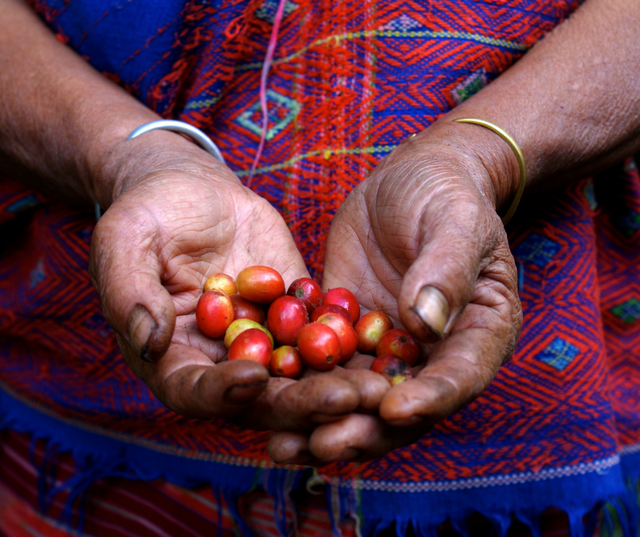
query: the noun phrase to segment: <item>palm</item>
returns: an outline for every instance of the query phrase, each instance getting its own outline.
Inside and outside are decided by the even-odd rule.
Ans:
[[[425,343],[422,350],[425,363],[413,379],[391,388],[379,405],[379,416],[352,415],[339,422],[317,428],[309,439],[296,437],[297,444],[322,460],[344,453],[344,459],[377,457],[395,448],[415,441],[437,421],[449,415],[481,393],[513,350],[520,329],[521,315],[516,289],[516,273],[503,228],[488,198],[478,187],[484,183],[475,179],[456,153],[434,146],[423,148],[409,144],[398,148],[349,197],[334,219],[328,241],[324,287],[343,285],[350,288],[366,308],[383,310]],[[416,307],[425,290],[445,297],[447,307],[425,309]],[[271,455],[280,461],[280,435],[271,440]],[[412,425],[401,430],[392,425]],[[367,365],[360,357],[357,365]]]
[[[259,265],[272,267],[282,274],[286,282],[308,275],[303,261],[283,220],[268,202],[238,185],[227,190],[223,198],[218,189],[204,190],[200,184],[198,201],[194,202],[190,188],[175,189],[175,176],[165,192],[156,184],[155,199],[149,201],[149,218],[154,222],[153,235],[160,238],[154,244],[155,251],[148,253],[158,258],[162,271],[162,282],[174,302],[177,319],[173,341],[189,343],[217,362],[227,353],[222,343],[203,337],[195,326],[195,310],[205,279],[216,273],[223,272],[234,277],[245,267]],[[183,178],[187,185],[190,178]]]
[[[306,274],[305,265],[282,218],[268,203],[243,187],[234,179],[209,175],[206,168],[197,174],[170,170],[150,174],[120,196],[99,222],[92,242],[92,274],[101,296],[105,315],[116,331],[123,354],[135,373],[143,379],[162,402],[178,412],[195,417],[227,416],[254,428],[291,429],[307,428],[315,415],[343,414],[354,410],[360,403],[359,391],[347,382],[337,378],[306,379],[298,382],[285,379],[269,379],[267,370],[255,363],[241,360],[237,362],[222,361],[226,351],[220,341],[207,339],[196,329],[194,312],[205,278],[219,271],[234,275],[244,267],[257,264],[270,266],[280,272],[287,283]],[[229,175],[228,171],[217,169],[216,173]]]
[[[406,267],[395,266],[385,255],[381,246],[390,239],[388,234],[372,223],[366,197],[369,185],[365,182],[352,192],[334,218],[328,239],[323,284],[325,288],[346,287],[353,291],[362,306],[367,310],[383,311],[395,321],[399,322],[397,301]],[[414,259],[417,253],[412,253]]]

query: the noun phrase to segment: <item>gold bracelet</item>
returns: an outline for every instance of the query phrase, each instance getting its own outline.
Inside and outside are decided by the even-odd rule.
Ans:
[[[506,225],[514,214],[521,199],[526,183],[526,169],[523,155],[518,145],[512,137],[499,127],[485,120],[470,118],[461,118],[453,120],[453,122],[475,124],[487,128],[495,133],[505,140],[513,151],[519,164],[520,174],[520,180],[516,194],[509,208],[502,218],[503,225]]]

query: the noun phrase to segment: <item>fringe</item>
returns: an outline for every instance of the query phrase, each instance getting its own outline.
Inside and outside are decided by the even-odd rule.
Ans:
[[[414,535],[421,537],[438,537],[438,527],[448,521],[462,537],[470,537],[467,521],[473,514],[480,514],[492,524],[492,535],[506,537],[513,522],[517,520],[528,527],[533,537],[543,537],[539,519],[545,511],[553,507],[567,513],[572,537],[640,537],[640,458],[636,454],[634,462],[627,459],[626,470],[635,469],[630,477],[620,480],[621,487],[615,486],[615,480],[594,471],[594,475],[578,476],[568,487],[569,491],[556,494],[556,498],[543,494],[537,496],[528,495],[528,491],[536,487],[526,487],[525,494],[515,486],[483,488],[475,492],[477,502],[469,501],[473,494],[462,495],[460,505],[476,507],[452,509],[449,515],[432,493],[423,493],[422,505],[409,501],[410,506],[406,509],[392,509],[390,495],[409,496],[401,492],[392,493],[364,492],[362,501],[368,506],[359,537],[376,537],[391,530],[399,537]],[[352,518],[356,508],[352,503],[353,491],[345,490],[345,484],[330,483],[327,492],[327,502],[331,497],[340,496],[342,509],[340,514],[333,514],[336,521]],[[546,481],[541,488],[562,490],[572,478],[564,478]],[[593,487],[583,487],[585,479],[593,481]],[[581,496],[575,494],[576,484],[584,491]],[[487,502],[481,501],[483,497],[493,497]],[[402,505],[403,501],[399,500],[396,505]],[[339,537],[337,528],[333,533]],[[597,481],[602,481],[600,488]]]
[[[360,537],[376,537],[393,528],[399,537],[407,537],[413,533],[421,537],[437,537],[438,527],[448,520],[463,537],[468,537],[467,519],[476,511],[492,522],[495,535],[506,537],[513,520],[517,519],[529,527],[534,537],[541,537],[540,515],[551,506],[566,512],[570,522],[572,537],[592,537],[597,530],[602,537],[637,537],[640,526],[640,450],[622,457],[623,464],[615,465],[607,470],[513,485],[501,485],[447,491],[412,493],[363,489],[357,482],[324,481],[313,469],[248,466],[198,461],[174,455],[158,454],[148,449],[79,429],[37,411],[0,390],[0,430],[10,429],[33,436],[30,457],[38,471],[39,508],[46,513],[58,493],[65,492],[67,497],[60,522],[72,531],[82,532],[84,521],[84,503],[90,486],[101,478],[116,477],[147,481],[163,478],[178,485],[187,487],[209,483],[220,505],[224,502],[231,513],[239,536],[255,537],[238,510],[239,497],[259,487],[276,498],[274,513],[280,535],[286,537],[297,534],[295,510],[291,494],[305,487],[314,490],[323,483],[335,535],[339,537],[339,522],[349,519],[356,521],[356,534]],[[70,453],[75,461],[75,473],[63,482],[56,480],[54,459],[62,453]],[[44,458],[37,466],[34,454],[35,442],[40,440],[46,443]],[[287,512],[294,513],[293,520],[287,518]]]
[[[160,452],[82,429],[44,413],[10,395],[0,388],[0,431],[10,430],[31,435],[30,459],[38,474],[38,508],[45,515],[59,494],[67,494],[59,522],[70,531],[82,534],[87,494],[92,484],[104,478],[123,478],[133,480],[151,481],[162,478],[179,486],[186,487],[209,485],[218,501],[218,506],[226,505],[233,519],[237,534],[242,537],[257,537],[243,519],[238,507],[240,497],[258,487],[276,498],[276,518],[281,536],[286,537],[296,528],[287,519],[287,510],[292,511],[291,493],[301,487],[304,479],[311,475],[311,470],[280,467],[264,468],[258,460],[256,465],[244,465],[198,460]],[[56,474],[56,457],[69,454],[74,460],[74,474],[63,481]],[[43,461],[37,462],[35,458],[35,446],[38,441],[45,441]]]

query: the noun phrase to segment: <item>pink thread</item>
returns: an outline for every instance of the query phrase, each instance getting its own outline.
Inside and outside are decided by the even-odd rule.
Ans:
[[[251,188],[253,177],[264,148],[268,127],[267,85],[267,79],[278,40],[279,27],[283,17],[285,4],[287,0],[279,0],[278,7],[274,19],[272,31],[262,70],[261,77],[259,94],[262,117],[262,126],[261,139],[258,148],[257,153],[252,166],[247,183],[247,187]]]

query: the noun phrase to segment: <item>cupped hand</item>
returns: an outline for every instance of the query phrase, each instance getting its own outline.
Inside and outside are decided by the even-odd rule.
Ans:
[[[454,132],[462,126],[435,126],[401,144],[349,196],[334,218],[328,240],[323,288],[342,286],[351,289],[366,309],[384,311],[421,341],[425,364],[415,371],[415,377],[390,389],[380,404],[378,416],[355,414],[315,429],[311,436],[295,433],[273,435],[268,449],[275,461],[302,457],[317,464],[342,460],[367,460],[416,441],[439,421],[460,409],[482,393],[514,350],[523,320],[517,290],[517,275],[504,227],[496,211],[496,204],[510,195],[506,175],[518,178],[516,164],[497,136],[469,130],[479,127],[463,126],[466,140],[477,135],[477,143],[461,143]],[[503,167],[499,170],[488,165],[488,159],[471,152],[469,147],[485,147]],[[372,360],[361,360],[360,368]]]
[[[243,186],[227,167],[177,135],[166,133],[149,133],[144,141],[147,151],[138,158],[131,149],[138,140],[128,141],[126,166],[120,168],[115,200],[96,225],[91,248],[91,275],[101,297],[105,317],[114,329],[123,354],[132,369],[167,407],[187,416],[205,418],[220,416],[256,429],[301,430],[355,410],[360,404],[359,382],[333,376],[320,376],[299,381],[269,378],[266,368],[249,360],[225,361],[226,349],[220,340],[210,340],[197,330],[194,312],[205,280],[215,273],[223,272],[233,276],[246,266],[263,265],[279,270],[287,284],[299,277],[308,276],[304,263],[282,218],[269,203]],[[180,147],[175,151],[149,151],[148,146],[168,135]]]

